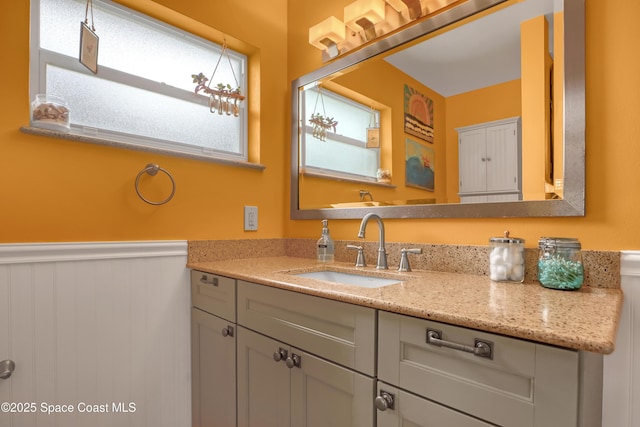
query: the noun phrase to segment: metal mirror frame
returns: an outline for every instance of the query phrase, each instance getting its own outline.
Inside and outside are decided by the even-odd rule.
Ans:
[[[299,138],[300,120],[298,116],[299,106],[299,88],[427,34],[445,26],[502,3],[507,0],[472,0],[412,26],[336,60],[292,82],[291,97],[292,112],[291,143],[291,182],[290,219],[359,219],[367,212],[374,212],[385,218],[480,218],[503,217],[548,217],[585,216],[585,23],[584,0],[564,0],[564,52],[565,56],[564,97],[564,184],[563,199],[484,203],[387,206],[360,208],[299,209]]]

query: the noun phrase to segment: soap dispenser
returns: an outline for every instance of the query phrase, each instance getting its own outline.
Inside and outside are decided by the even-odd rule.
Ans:
[[[329,233],[328,224],[328,220],[324,219],[326,220],[322,220],[323,227],[321,236],[317,243],[317,260],[320,262],[334,262],[334,243]]]

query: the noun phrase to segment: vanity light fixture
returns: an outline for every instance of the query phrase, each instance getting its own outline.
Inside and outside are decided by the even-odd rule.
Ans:
[[[422,5],[422,9],[423,15],[427,15],[444,8],[459,0],[418,0]]]
[[[309,43],[323,52],[323,60],[327,61],[356,48],[363,44],[385,35],[418,19],[442,9],[453,3],[464,2],[469,0],[357,0],[344,8],[344,23],[334,16],[332,16],[309,28]]]
[[[393,3],[402,3],[406,8],[408,12],[410,20],[413,20],[419,18],[423,15],[422,10],[422,5],[420,0],[387,0],[393,7]]]
[[[360,32],[365,41],[373,40],[376,36],[376,24],[385,20],[385,0],[357,0],[344,8],[344,18],[346,26],[355,31]]]
[[[313,26],[309,30],[309,43],[321,50],[326,51],[329,58],[334,58],[340,54],[340,49],[338,45],[340,43],[345,39],[345,26],[342,21],[333,16],[332,16]]]

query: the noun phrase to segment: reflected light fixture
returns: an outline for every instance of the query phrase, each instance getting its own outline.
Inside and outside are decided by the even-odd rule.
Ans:
[[[332,16],[313,26],[309,30],[309,43],[319,49],[327,52],[329,58],[334,58],[340,54],[340,50],[338,44],[345,39],[345,26],[342,21],[333,16]]]
[[[370,41],[376,37],[376,32],[375,25],[385,20],[385,0],[358,0],[344,7],[344,16],[345,24],[351,29],[357,32],[362,31],[362,35],[365,41]]]
[[[422,5],[420,0],[391,0],[396,3],[398,2],[404,4],[408,10],[409,16],[411,20],[419,18],[423,15],[422,10]]]
[[[309,43],[323,51],[323,60],[327,61],[358,47],[374,39],[385,35],[418,19],[425,17],[461,0],[356,0],[344,8],[344,23],[337,18],[332,16],[309,28]],[[471,0],[464,0],[463,3]]]
[[[435,12],[446,7],[451,4],[458,0],[419,0],[422,4],[422,9],[423,15],[427,15]]]
[[[404,0],[386,0],[386,3],[394,9],[397,13],[402,15],[402,17],[406,20],[410,20],[409,16],[410,16],[408,7]],[[412,0],[408,0],[406,1],[410,1]]]

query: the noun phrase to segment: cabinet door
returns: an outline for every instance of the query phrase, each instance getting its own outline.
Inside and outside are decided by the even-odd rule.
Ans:
[[[192,425],[196,427],[236,427],[236,349],[234,333],[234,326],[225,320],[195,308],[192,309]]]
[[[238,392],[238,427],[291,427],[290,414],[290,370],[286,365],[284,359],[278,362],[274,361],[274,355],[280,348],[288,350],[287,346],[274,340],[238,326],[237,337],[237,349],[238,353],[237,370]]]
[[[489,427],[494,425],[482,421],[433,402],[398,389],[380,382],[378,393],[383,390],[393,395],[393,407],[385,410],[377,412],[377,427],[430,427],[434,426],[477,427]]]
[[[492,126],[486,129],[486,164],[487,168],[486,177],[486,191],[490,192],[515,190],[516,192],[519,188],[518,175],[518,154],[517,131],[515,123],[510,123]]]
[[[292,425],[298,427],[370,427],[374,425],[374,417],[373,402],[375,390],[375,384],[374,379],[300,351],[294,348],[291,352],[300,355],[300,364],[291,369],[291,400]]]
[[[485,129],[480,128],[459,133],[459,178],[460,176],[459,189],[460,193],[465,193],[486,192],[487,173],[486,168],[486,134]]]

